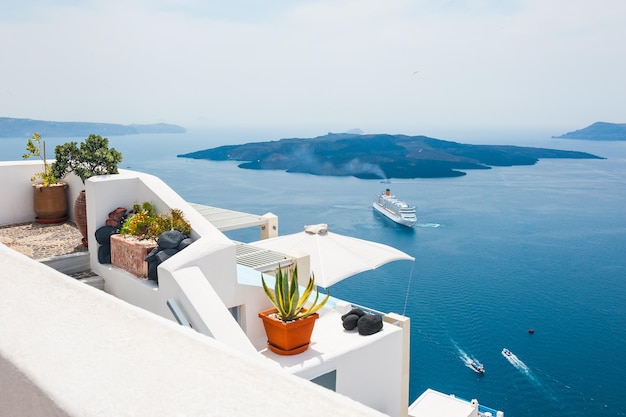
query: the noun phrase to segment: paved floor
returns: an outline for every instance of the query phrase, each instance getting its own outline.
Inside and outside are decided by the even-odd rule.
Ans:
[[[67,221],[66,222],[55,224],[41,224],[33,222],[4,226],[0,227],[0,242],[13,249],[34,259],[40,259],[58,255],[63,255],[78,252],[86,252],[88,249],[82,245],[81,240],[83,238],[73,222]]]

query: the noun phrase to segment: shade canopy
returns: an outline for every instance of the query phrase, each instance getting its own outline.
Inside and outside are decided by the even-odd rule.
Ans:
[[[392,261],[405,260],[414,261],[414,257],[392,247],[383,244],[329,232],[326,224],[305,226],[305,230],[301,232],[258,241],[249,244],[257,247],[279,252],[295,257],[310,255],[310,268],[315,277],[316,285],[326,288],[348,277],[368,270],[372,270]]]

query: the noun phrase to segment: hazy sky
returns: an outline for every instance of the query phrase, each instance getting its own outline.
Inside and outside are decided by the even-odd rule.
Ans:
[[[599,121],[626,123],[626,0],[291,0],[105,0],[0,0],[0,116],[49,120],[130,123],[169,122],[189,127],[206,126],[229,128],[274,127],[317,130],[320,134],[360,128],[367,132],[426,134],[447,129],[546,129],[557,135]]]

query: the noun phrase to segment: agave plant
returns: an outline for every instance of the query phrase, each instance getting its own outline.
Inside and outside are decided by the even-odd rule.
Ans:
[[[323,307],[329,298],[330,293],[327,293],[325,298],[318,302],[319,298],[319,292],[315,286],[314,281],[314,275],[312,274],[304,291],[301,296],[298,281],[297,264],[291,273],[284,273],[280,267],[276,270],[276,278],[275,287],[273,291],[268,287],[262,275],[262,282],[265,293],[277,310],[277,318],[284,322],[292,321],[302,319],[315,313]],[[315,299],[305,310],[304,306],[311,295],[315,288]]]

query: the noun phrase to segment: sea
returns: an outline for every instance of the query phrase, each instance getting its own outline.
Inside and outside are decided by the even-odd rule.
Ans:
[[[589,152],[607,159],[545,159],[532,166],[502,167],[472,171],[459,178],[364,180],[351,177],[328,177],[272,171],[243,170],[233,161],[222,162],[176,158],[178,154],[229,144],[237,144],[288,137],[231,132],[193,132],[175,135],[141,135],[109,137],[110,145],[123,153],[122,167],[146,172],[160,177],[187,201],[257,214],[274,213],[279,217],[279,234],[297,233],[310,224],[327,223],[330,231],[387,244],[416,257],[414,262],[399,261],[351,277],[329,288],[333,296],[381,311],[403,313],[411,318],[410,401],[430,387],[504,412],[506,417],[626,416],[626,142],[580,141],[514,134],[488,139],[484,143],[531,146]],[[417,207],[418,223],[413,229],[397,225],[372,210],[372,196],[385,189]],[[0,160],[20,160],[25,148],[25,138],[0,138]],[[226,233],[233,239],[246,242],[260,239],[259,230],[254,228]],[[477,359],[485,366],[485,375],[478,375],[467,366],[468,357]],[[452,136],[440,138],[466,143],[481,143],[481,134],[474,134],[470,140]],[[50,158],[55,144],[83,138],[52,138],[47,140]],[[516,355],[515,361],[500,353],[506,347]]]

